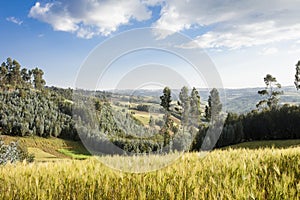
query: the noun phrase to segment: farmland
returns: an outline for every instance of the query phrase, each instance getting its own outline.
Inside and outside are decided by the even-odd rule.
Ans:
[[[220,150],[213,151],[203,158],[197,153],[187,153],[172,164],[160,170],[147,173],[125,173],[109,168],[93,157],[83,161],[75,160],[66,160],[58,162],[34,163],[29,164],[21,163],[14,165],[8,165],[0,167],[1,182],[0,193],[0,199],[299,199],[300,195],[300,147],[298,145],[286,149],[276,148],[264,148],[252,150],[243,148]],[[109,157],[116,163],[120,162],[120,158]]]

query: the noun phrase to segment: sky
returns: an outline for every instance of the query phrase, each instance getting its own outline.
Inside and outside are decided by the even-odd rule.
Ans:
[[[264,86],[263,77],[269,73],[276,77],[279,83],[283,85],[293,85],[295,70],[295,65],[300,58],[300,0],[238,0],[169,0],[75,0],[43,0],[39,1],[29,0],[24,1],[16,0],[0,1],[0,60],[4,62],[8,56],[15,59],[23,66],[29,68],[38,67],[44,69],[47,86],[75,87],[77,76],[88,57],[95,48],[121,34],[125,31],[151,27],[158,30],[165,29],[172,31],[157,31],[153,34],[158,41],[168,38],[177,33],[185,35],[191,41],[180,45],[181,49],[202,49],[211,60],[218,72],[224,87],[229,88],[260,87]],[[116,74],[124,69],[126,64],[133,65],[139,59],[139,66],[143,62],[142,58],[146,55],[154,57],[163,57],[163,61],[156,66],[172,65],[186,71],[186,66],[182,61],[174,62],[173,56],[165,56],[159,51],[146,51],[139,53],[133,53],[123,60],[131,59],[131,62],[120,62],[104,80],[112,80],[117,81]],[[149,60],[145,59],[143,67],[149,65]],[[187,76],[196,81],[191,74]],[[104,88],[114,86],[107,84]]]

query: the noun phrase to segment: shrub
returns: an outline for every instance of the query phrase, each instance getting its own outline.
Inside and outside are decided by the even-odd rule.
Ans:
[[[25,160],[29,162],[33,162],[34,160],[34,156],[33,154],[29,154],[26,147],[22,145],[19,144],[19,142],[11,142],[11,143],[7,145],[1,140],[0,141],[0,165],[4,165],[8,163],[14,163],[18,161],[22,161]]]
[[[142,104],[137,106],[137,110],[140,111],[149,112],[150,106],[148,105]]]

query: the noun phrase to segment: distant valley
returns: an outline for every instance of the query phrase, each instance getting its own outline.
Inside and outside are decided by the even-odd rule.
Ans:
[[[256,108],[256,104],[263,98],[256,92],[265,88],[262,87],[260,88],[252,88],[230,89],[219,89],[221,98],[223,105],[223,110],[227,112],[240,113],[238,114],[246,113]],[[129,90],[121,90],[109,91],[117,94],[129,96],[137,96],[150,98],[151,96],[151,100],[158,103],[160,102],[159,98],[162,94],[162,90],[157,89],[153,90],[133,90],[127,89]],[[296,105],[300,104],[300,92],[297,91],[294,86],[285,86],[281,88],[284,93],[280,96],[280,105],[287,104],[291,104]],[[206,105],[209,94],[209,89],[201,88],[197,90],[200,92],[201,103]],[[172,94],[173,100],[177,100],[180,89],[173,89]]]

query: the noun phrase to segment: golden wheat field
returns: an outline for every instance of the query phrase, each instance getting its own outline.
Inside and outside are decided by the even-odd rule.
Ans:
[[[300,199],[300,147],[284,149],[276,149],[272,148],[252,150],[237,149],[215,150],[202,159],[198,153],[186,153],[171,165],[156,171],[145,173],[124,173],[107,167],[94,157],[83,161],[69,160],[58,162],[34,163],[30,164],[22,163],[0,167],[0,199],[61,199],[65,200],[70,199]],[[110,157],[110,162],[114,161],[119,164],[119,157]]]

